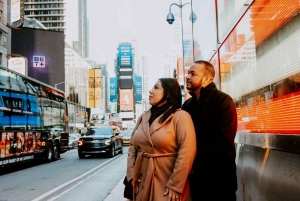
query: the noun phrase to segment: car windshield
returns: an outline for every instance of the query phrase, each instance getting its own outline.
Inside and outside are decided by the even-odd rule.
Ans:
[[[89,129],[86,133],[87,136],[94,135],[111,135],[112,133],[112,129],[108,127],[102,127],[98,128],[93,128]]]
[[[132,133],[130,132],[122,132],[122,135],[125,136],[131,136]]]

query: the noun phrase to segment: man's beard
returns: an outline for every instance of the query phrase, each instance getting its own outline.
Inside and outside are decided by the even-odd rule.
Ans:
[[[202,83],[198,83],[200,84],[196,85],[197,87],[193,87],[193,84],[190,83],[188,87],[188,85],[186,85],[186,89],[192,92],[198,91],[196,90],[198,89],[198,85],[200,85],[199,88],[202,88]]]

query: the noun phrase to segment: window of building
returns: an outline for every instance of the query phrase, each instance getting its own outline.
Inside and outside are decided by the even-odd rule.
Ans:
[[[0,53],[0,66],[2,66],[2,59],[3,53]]]
[[[0,22],[3,23],[2,21],[3,19],[3,15],[2,17],[3,12],[4,11],[0,10]]]

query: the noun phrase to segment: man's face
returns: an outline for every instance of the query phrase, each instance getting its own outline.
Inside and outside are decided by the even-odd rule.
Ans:
[[[203,64],[193,64],[190,68],[188,72],[188,74],[186,78],[186,88],[191,91],[195,92],[199,90],[199,92],[203,84],[203,80],[205,79],[205,69]]]

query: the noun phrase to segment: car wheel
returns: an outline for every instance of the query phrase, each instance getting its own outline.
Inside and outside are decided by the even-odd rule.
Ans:
[[[83,154],[80,152],[78,152],[78,157],[81,159],[85,158],[85,154]]]
[[[111,158],[115,156],[115,152],[114,145],[112,145],[112,148],[111,148],[109,156],[111,157]]]
[[[122,142],[119,153],[122,154],[123,154],[123,144]]]

